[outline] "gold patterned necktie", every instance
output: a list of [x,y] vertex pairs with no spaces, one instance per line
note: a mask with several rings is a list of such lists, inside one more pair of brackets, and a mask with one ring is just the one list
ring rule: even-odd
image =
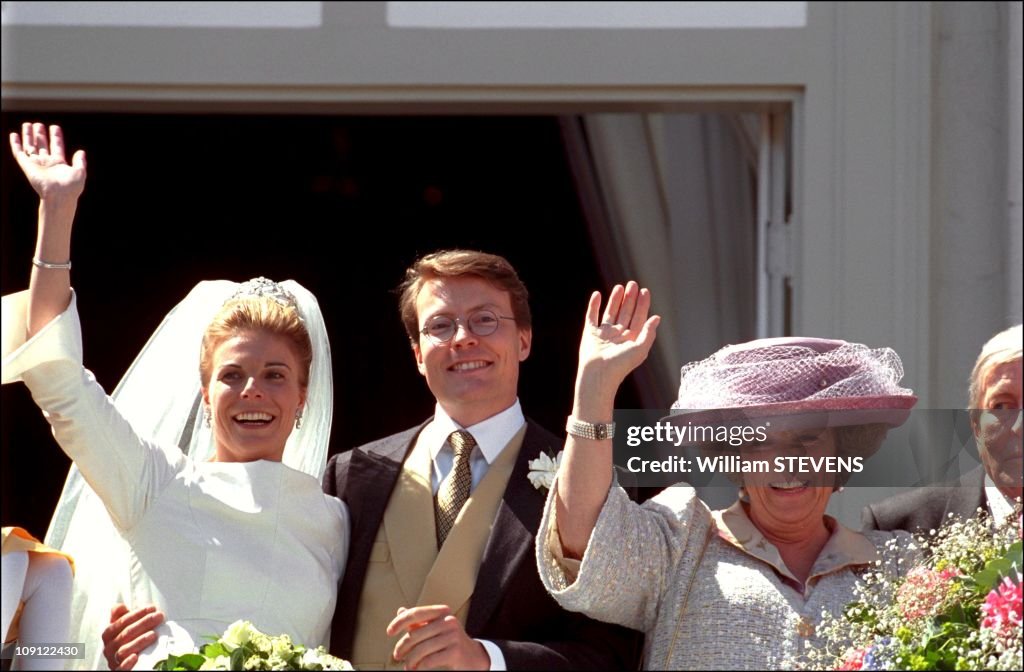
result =
[[442,546],[461,509],[469,497],[472,480],[470,465],[470,456],[476,443],[471,434],[464,431],[455,431],[448,437],[448,442],[454,450],[454,463],[448,478],[441,484],[435,499],[436,530],[438,549]]

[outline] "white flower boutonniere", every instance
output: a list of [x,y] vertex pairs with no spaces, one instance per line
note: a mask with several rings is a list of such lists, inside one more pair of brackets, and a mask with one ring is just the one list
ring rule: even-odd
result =
[[527,463],[530,471],[527,475],[532,485],[539,490],[550,489],[552,485],[563,455],[563,451],[559,451],[553,460],[546,452],[541,452],[537,459],[531,460]]

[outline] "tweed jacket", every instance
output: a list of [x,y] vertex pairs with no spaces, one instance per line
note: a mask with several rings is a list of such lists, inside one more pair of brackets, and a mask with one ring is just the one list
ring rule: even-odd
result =
[[[546,495],[529,484],[527,463],[544,451],[555,454],[564,442],[529,419],[527,431],[484,550],[466,622],[466,632],[472,637],[492,641],[502,650],[508,669],[636,669],[639,661],[640,633],[603,623],[563,610],[546,592],[538,577],[534,560],[534,543]],[[419,426],[331,457],[324,478],[324,490],[349,503],[352,525],[349,561],[340,585],[331,638],[331,653],[350,658],[363,583],[372,547],[392,491],[410,449],[428,421]]]
[[952,512],[965,519],[974,516],[978,508],[986,508],[986,500],[984,488],[985,467],[980,466],[965,474],[957,485],[924,487],[908,491],[864,507],[861,515],[863,530],[906,530],[912,532],[938,529]]
[[746,534],[734,535],[725,516],[738,508],[712,513],[687,484],[669,487],[641,506],[629,501],[621,488],[611,487],[581,563],[562,558],[552,496],[546,508],[537,545],[537,562],[545,586],[563,607],[645,632],[644,669],[786,669],[806,660],[805,644],[821,645],[814,631],[823,608],[836,614],[854,598],[853,586],[885,548],[885,540],[907,533],[871,532],[864,536],[829,520],[833,532],[818,558],[805,585],[782,578],[787,572],[776,550],[746,518]]

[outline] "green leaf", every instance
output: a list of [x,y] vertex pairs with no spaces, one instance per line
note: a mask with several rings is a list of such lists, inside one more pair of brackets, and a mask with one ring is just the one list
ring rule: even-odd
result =
[[975,574],[972,578],[977,583],[977,592],[982,595],[986,595],[990,591],[1005,577],[1013,577],[1024,565],[1024,542],[1017,541],[1006,549],[1003,554],[987,562],[982,570]]
[[987,566],[986,568],[978,572],[972,577],[977,585],[977,592],[983,595],[988,593],[1000,580],[1000,572]]
[[244,647],[239,647],[230,653],[230,669],[234,671],[239,671],[244,670],[244,663],[246,659],[246,652]]
[[154,667],[155,670],[170,670],[174,671],[178,670],[191,671],[199,670],[205,659],[203,655],[192,653],[191,654],[175,655],[172,654],[166,659],[157,663]]
[[215,642],[211,644],[204,645],[201,650],[203,654],[208,658],[215,658],[219,656],[229,656],[230,652],[222,642]]
[[951,632],[959,632],[963,629],[971,629],[978,623],[977,614],[977,609],[969,604],[966,605],[962,602],[957,602],[948,607],[944,613],[939,615],[934,618],[934,622],[942,627],[944,631]]
[[1024,540],[1019,540],[1008,548],[1004,556],[1018,571],[1024,570]]

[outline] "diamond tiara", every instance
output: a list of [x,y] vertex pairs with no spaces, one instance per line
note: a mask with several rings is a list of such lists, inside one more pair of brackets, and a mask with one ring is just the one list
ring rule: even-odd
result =
[[265,277],[260,276],[240,284],[240,285],[230,299],[236,299],[254,297],[265,297],[273,300],[282,306],[297,309],[297,303],[295,297],[280,284]]

